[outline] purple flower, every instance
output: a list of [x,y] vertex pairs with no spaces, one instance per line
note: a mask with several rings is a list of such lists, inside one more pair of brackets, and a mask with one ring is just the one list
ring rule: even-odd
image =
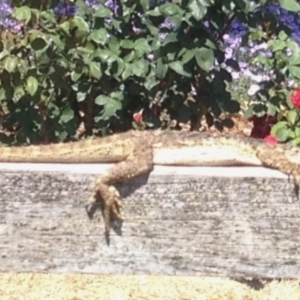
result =
[[146,57],[152,62],[155,60],[155,56],[152,52],[152,54],[150,54]]
[[234,19],[231,23],[230,30],[232,34],[236,36],[240,36],[240,37],[244,35],[248,32],[248,28],[237,20],[238,19]]
[[169,20],[171,19],[166,18],[162,24],[161,23],[160,28],[173,29],[174,29],[174,24]]
[[76,13],[78,9],[76,5],[74,4],[67,4],[62,0],[60,0],[60,4],[54,8],[54,13],[59,16],[64,16],[73,17]]
[[118,10],[119,6],[118,8],[117,1],[113,0],[108,0],[105,2],[105,6],[106,6],[113,10],[114,14],[116,14]]
[[95,0],[85,0],[85,2],[91,9],[95,10],[99,8],[100,4]]
[[17,29],[17,28],[19,24],[17,21],[7,18],[2,20],[0,18],[0,26],[5,28],[8,29]]
[[6,0],[1,0],[0,3],[0,18],[6,17],[11,15],[13,11],[13,9],[11,5],[10,1]]
[[253,96],[260,90],[260,86],[257,84],[252,84],[248,90],[247,92],[249,96]]
[[13,32],[19,32],[21,28],[21,27],[20,23],[10,17],[11,13],[12,15],[13,9],[10,0],[0,0],[0,27],[3,28],[7,29]]
[[160,40],[161,41],[165,40],[169,33],[171,31],[176,29],[174,24],[167,18],[166,18],[162,24],[159,27],[161,30],[158,35]]
[[165,40],[168,35],[168,33],[160,33],[159,36],[160,41],[161,41]]

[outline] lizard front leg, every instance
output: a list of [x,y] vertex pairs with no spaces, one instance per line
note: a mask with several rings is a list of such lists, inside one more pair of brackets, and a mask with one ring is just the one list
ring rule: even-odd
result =
[[[130,141],[133,145],[133,150],[124,161],[118,163],[108,170],[107,174],[101,176],[96,180],[93,199],[94,199],[94,204],[97,199],[101,198],[103,202],[103,216],[105,227],[105,236],[107,244],[110,242],[109,238],[111,219],[116,219],[123,220],[120,213],[121,201],[120,196],[114,185],[117,183],[127,180],[139,175],[149,172],[153,169],[153,149],[151,141],[145,137],[133,137]],[[88,215],[90,212],[91,207],[87,207]]]

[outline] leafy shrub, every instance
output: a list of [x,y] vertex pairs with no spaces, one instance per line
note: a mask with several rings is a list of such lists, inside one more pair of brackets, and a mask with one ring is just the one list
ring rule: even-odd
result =
[[[198,127],[203,115],[209,126],[220,120],[222,112],[237,113],[240,109],[239,101],[233,100],[226,84],[232,82],[232,76],[228,68],[239,71],[240,67],[236,58],[226,56],[226,43],[222,37],[229,30],[233,30],[236,22],[244,24],[243,44],[266,41],[273,57],[255,56],[252,63],[259,64],[262,70],[275,68],[273,77],[256,92],[257,102],[247,115],[268,113],[279,115],[279,120],[287,118],[287,114],[280,115],[282,105],[288,105],[286,100],[291,90],[286,84],[287,80],[298,79],[298,45],[288,38],[289,27],[281,25],[271,13],[266,14],[264,8],[268,1],[228,0],[186,0],[179,2],[136,0],[83,1],[17,0],[12,2],[15,8],[12,17],[15,21],[7,27],[4,23],[1,34],[0,51],[1,68],[0,79],[1,122],[3,129],[2,140],[6,142],[19,143],[53,142],[80,138],[80,134],[87,135],[127,130],[133,126],[132,116],[142,109],[146,127],[165,127],[176,126],[178,122],[191,122],[193,129]],[[300,9],[295,0],[281,0],[280,4],[287,9],[295,11]],[[292,47],[292,58],[284,52]],[[84,125],[84,131],[80,131],[80,124]],[[4,18],[8,18],[9,14],[4,14]]]

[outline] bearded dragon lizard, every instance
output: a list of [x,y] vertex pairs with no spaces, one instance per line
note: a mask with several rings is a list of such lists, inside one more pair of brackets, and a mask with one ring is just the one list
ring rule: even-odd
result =
[[198,132],[168,131],[130,131],[105,137],[67,143],[33,146],[9,147],[2,147],[0,153],[0,162],[63,163],[116,163],[106,173],[101,175],[96,181],[91,201],[85,206],[90,217],[91,207],[101,198],[103,202],[103,214],[106,240],[109,244],[109,237],[111,218],[123,220],[120,212],[121,204],[120,195],[116,189],[115,184],[151,171],[154,165],[195,166],[263,166],[280,170],[282,172],[293,176],[296,188],[300,181],[300,152],[299,148],[286,145],[269,145],[259,140],[241,136],[218,136]]

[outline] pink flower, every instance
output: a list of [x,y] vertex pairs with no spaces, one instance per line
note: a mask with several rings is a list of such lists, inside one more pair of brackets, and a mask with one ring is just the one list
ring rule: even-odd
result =
[[300,109],[300,89],[297,89],[297,90],[293,92],[291,96],[291,100],[294,106],[298,109]]
[[279,144],[278,143],[278,141],[276,137],[277,136],[269,135],[267,136],[262,140],[268,144],[273,145]]
[[137,124],[141,124],[143,121],[143,114],[142,116],[143,110],[142,110],[138,112],[133,114],[133,118],[134,120]]

